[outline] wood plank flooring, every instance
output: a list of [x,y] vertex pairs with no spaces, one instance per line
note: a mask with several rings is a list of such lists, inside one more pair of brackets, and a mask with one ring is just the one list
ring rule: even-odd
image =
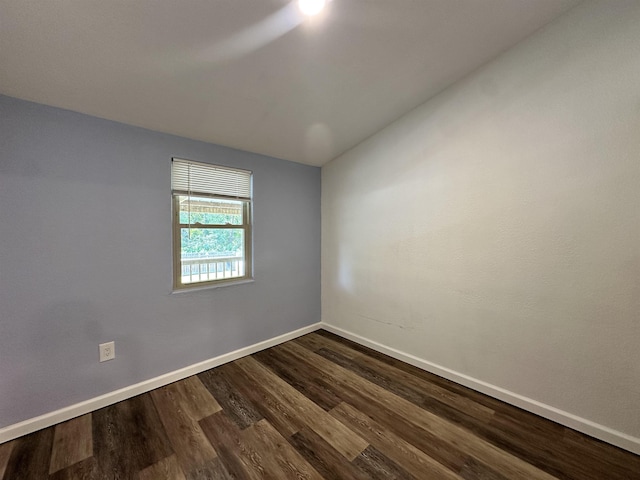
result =
[[136,479],[140,480],[253,479],[363,480],[370,479],[503,480],[507,479],[562,480],[640,480],[640,456],[636,456],[321,330],[297,339],[128,400],[0,445],[0,480]]

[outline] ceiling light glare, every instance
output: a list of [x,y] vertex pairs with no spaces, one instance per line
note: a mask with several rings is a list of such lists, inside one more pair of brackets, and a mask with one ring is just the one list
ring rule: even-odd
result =
[[312,16],[316,15],[322,11],[326,4],[326,0],[298,0],[298,5],[300,10],[303,14],[308,16]]

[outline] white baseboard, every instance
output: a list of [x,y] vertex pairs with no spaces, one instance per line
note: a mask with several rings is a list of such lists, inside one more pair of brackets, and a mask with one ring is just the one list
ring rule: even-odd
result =
[[338,327],[322,322],[321,328],[362,345],[457,383],[533,413],[621,448],[640,455],[640,439],[599,424],[529,398],[430,362],[415,356],[384,345]]
[[5,427],[0,430],[0,444],[5,442],[127,399],[235,360],[293,339],[321,328],[362,345],[490,396],[498,399],[629,451],[640,455],[640,439],[523,396],[460,373],[374,341],[322,321],[302,328],[163,375],[88,400],[83,402]]
[[180,380],[232,361],[293,339],[321,328],[321,323],[317,323],[219,356],[115,391],[33,418],[0,429],[0,444],[30,433],[40,430],[85,414]]

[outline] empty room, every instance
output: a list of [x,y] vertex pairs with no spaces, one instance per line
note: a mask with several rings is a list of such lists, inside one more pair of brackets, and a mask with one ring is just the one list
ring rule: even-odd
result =
[[640,0],[22,0],[0,0],[0,480],[136,479],[141,480],[253,479],[640,480]]

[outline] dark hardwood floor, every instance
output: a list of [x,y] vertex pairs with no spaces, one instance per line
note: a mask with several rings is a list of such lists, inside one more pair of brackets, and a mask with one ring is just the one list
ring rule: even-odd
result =
[[55,426],[0,445],[0,480],[122,479],[346,479],[465,479],[469,480],[544,479],[640,479],[640,457],[601,442],[323,331],[319,331],[217,368]]

